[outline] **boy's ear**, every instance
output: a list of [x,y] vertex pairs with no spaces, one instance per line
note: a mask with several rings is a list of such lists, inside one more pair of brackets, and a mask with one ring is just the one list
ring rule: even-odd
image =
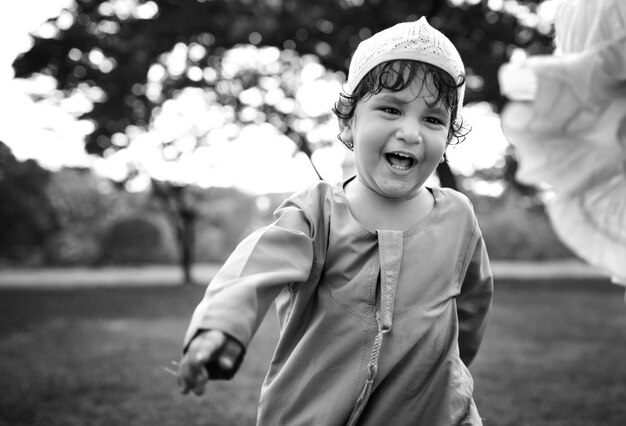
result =
[[340,131],[343,131],[345,127],[349,126],[351,121],[339,118],[338,121],[338,123]]
[[339,127],[340,131],[339,135],[342,142],[347,143],[351,143],[352,141],[351,121],[347,120],[339,119]]

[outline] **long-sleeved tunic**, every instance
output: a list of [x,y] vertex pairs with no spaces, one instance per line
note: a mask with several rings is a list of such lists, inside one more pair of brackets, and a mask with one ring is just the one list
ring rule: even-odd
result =
[[200,329],[219,329],[247,346],[272,302],[276,302],[280,328],[279,341],[261,391],[258,415],[258,425],[345,425],[365,384],[378,328],[376,317],[381,284],[391,276],[395,290],[391,330],[384,337],[377,361],[377,370],[370,397],[359,419],[359,425],[482,425],[472,398],[473,381],[467,367],[475,355],[483,336],[492,298],[493,280],[482,236],[470,203],[464,195],[448,189],[431,188],[435,203],[432,212],[423,220],[404,232],[366,229],[352,217],[342,186],[321,182],[287,199],[275,213],[276,222],[253,233],[240,244],[207,288],[206,295],[196,309],[185,338],[185,347]]

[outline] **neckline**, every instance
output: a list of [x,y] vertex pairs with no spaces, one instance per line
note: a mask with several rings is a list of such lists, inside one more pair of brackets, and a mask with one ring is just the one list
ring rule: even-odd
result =
[[[442,193],[440,188],[423,186],[427,190],[433,195],[434,200],[434,204],[432,209],[427,216],[408,228],[402,231],[397,231],[402,233],[403,237],[409,236],[418,232],[425,227],[430,224],[439,213],[442,203]],[[336,191],[340,197],[342,207],[346,216],[361,234],[368,236],[377,235],[377,230],[370,229],[357,220],[353,215],[348,202],[345,192],[345,187],[348,183],[356,178],[356,176],[351,177],[339,182],[336,186]]]

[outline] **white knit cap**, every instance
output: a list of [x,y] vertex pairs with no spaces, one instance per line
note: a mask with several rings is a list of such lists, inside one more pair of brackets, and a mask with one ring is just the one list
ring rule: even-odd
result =
[[[460,77],[465,75],[463,62],[456,48],[446,36],[428,24],[424,16],[417,21],[400,23],[377,33],[359,44],[350,63],[348,78],[343,90],[348,95],[352,94],[363,77],[376,66],[387,61],[402,59],[419,61],[436,66],[448,73],[458,82]],[[463,104],[465,84],[458,88],[458,111],[460,111]]]

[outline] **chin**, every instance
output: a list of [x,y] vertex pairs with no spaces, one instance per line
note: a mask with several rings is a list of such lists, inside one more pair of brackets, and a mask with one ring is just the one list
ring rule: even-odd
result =
[[387,198],[397,200],[406,200],[414,198],[419,194],[419,189],[413,190],[388,188],[381,191],[381,195]]

